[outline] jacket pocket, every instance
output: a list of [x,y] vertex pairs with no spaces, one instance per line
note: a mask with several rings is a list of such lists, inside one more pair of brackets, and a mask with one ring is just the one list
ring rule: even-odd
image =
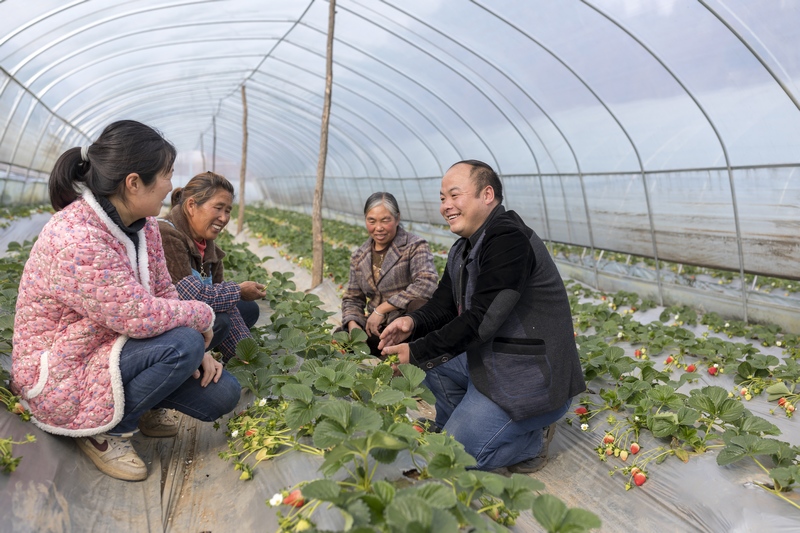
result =
[[548,410],[550,405],[549,390],[551,383],[551,369],[546,355],[547,348],[543,339],[521,339],[495,338],[491,345],[491,352],[484,355],[483,362],[491,399],[507,412],[512,419],[520,420]]

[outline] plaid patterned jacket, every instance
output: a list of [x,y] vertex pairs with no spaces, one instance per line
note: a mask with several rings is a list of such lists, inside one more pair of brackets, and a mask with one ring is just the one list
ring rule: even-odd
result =
[[[179,296],[183,300],[198,300],[206,303],[217,313],[228,313],[231,323],[229,333],[218,347],[226,362],[235,355],[235,348],[239,341],[252,336],[235,305],[240,301],[241,289],[237,283],[224,281],[224,272],[222,260],[225,254],[213,241],[208,241],[201,266],[201,258],[190,232],[188,221],[181,209],[172,209],[169,214],[159,221],[159,225],[168,269]],[[194,272],[210,273],[212,284],[205,284]]]
[[[357,322],[361,327],[365,327],[367,316],[382,302],[386,301],[403,311],[411,300],[422,298],[429,299],[438,285],[438,277],[427,241],[398,227],[397,232],[384,259],[382,267],[383,272],[377,280],[373,278],[371,252],[374,239],[370,238],[351,255],[350,276],[347,288],[342,298],[342,323],[345,327],[351,321]],[[390,313],[387,319],[387,324],[402,313]]]

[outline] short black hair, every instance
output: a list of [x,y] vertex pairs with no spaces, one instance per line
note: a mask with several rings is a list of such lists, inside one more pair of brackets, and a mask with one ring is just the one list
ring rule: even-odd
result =
[[476,197],[489,185],[493,188],[495,197],[501,204],[503,200],[503,187],[498,175],[489,165],[484,162],[477,160],[471,159],[469,160],[463,160],[453,164],[450,168],[460,164],[466,164],[472,167],[470,172],[470,176],[477,188]]

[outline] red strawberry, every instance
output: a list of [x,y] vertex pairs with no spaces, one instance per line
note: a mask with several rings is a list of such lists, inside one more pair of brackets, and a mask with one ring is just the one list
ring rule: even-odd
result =
[[603,442],[606,444],[610,444],[614,442],[614,438],[613,435],[609,434],[606,434],[603,439]]
[[586,415],[588,412],[587,408],[583,406],[579,406],[579,407],[575,409],[575,413],[579,415]]
[[697,367],[693,364],[689,364],[686,368],[686,372],[695,372],[696,368]]
[[636,454],[639,452],[640,448],[639,444],[635,442],[630,445],[630,451],[632,454]]
[[668,356],[665,361],[665,364],[669,364],[673,362],[674,360],[672,356]]
[[249,429],[245,432],[245,436],[249,437],[255,435],[257,432],[257,430],[253,428],[252,428],[250,429]]
[[636,486],[640,486],[644,484],[647,479],[646,475],[642,472],[640,471],[633,475],[633,479]]
[[783,397],[781,397],[777,402],[779,406],[784,406],[786,403],[786,399]]
[[414,425],[412,426],[417,432],[421,433],[424,433],[424,428],[418,425]]
[[714,375],[716,375],[718,371],[718,368],[713,366],[708,368],[708,373],[713,376]]
[[285,505],[289,505],[295,507],[302,507],[305,503],[301,492],[298,488],[289,493],[289,495],[284,498],[283,503]]
[[642,353],[640,349],[636,349],[638,350],[635,350],[634,354],[636,358],[640,358]]

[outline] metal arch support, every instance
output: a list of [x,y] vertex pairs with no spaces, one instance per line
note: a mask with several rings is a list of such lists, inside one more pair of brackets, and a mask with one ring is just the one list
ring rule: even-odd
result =
[[[636,144],[620,120],[608,105],[583,77],[563,59],[551,49],[538,40],[505,19],[495,15],[504,22],[514,28],[533,42],[557,61],[566,69],[586,88],[616,123],[629,142],[636,156],[640,171],[646,203],[654,257],[656,264],[657,284],[660,304],[663,305],[663,290],[661,277],[659,273],[659,259],[653,218],[646,176],[640,153]],[[491,13],[488,9],[472,0],[478,5]],[[598,279],[595,265],[596,280]]]
[[[345,7],[341,7],[341,9],[348,11],[355,16],[370,24],[375,26],[421,52],[462,78],[466,83],[470,85],[484,97],[506,120],[509,125],[516,131],[520,138],[526,146],[538,169],[539,166],[538,161],[534,152],[527,138],[519,129],[514,121],[506,114],[504,110],[489,97],[486,92],[461,72],[427,50],[375,21]],[[498,174],[501,174],[500,164],[493,152],[489,150],[495,162]],[[493,84],[484,79],[489,86],[496,90]],[[511,107],[521,116],[523,115],[511,104]],[[466,46],[460,45],[464,48],[469,50]],[[488,148],[488,144],[484,142],[484,145]],[[409,33],[415,34],[410,29]],[[502,95],[501,91],[496,92]],[[482,137],[477,137],[482,140]],[[477,53],[476,56],[480,57]]]
[[[423,136],[416,131],[405,121],[372,99],[362,94],[343,86],[337,86],[339,90],[343,90],[349,92],[370,103],[388,115],[394,118],[408,130],[428,151],[436,162],[438,164],[435,153],[425,142]],[[416,109],[413,104],[399,94],[356,71],[347,66],[336,63],[336,65],[361,78],[368,80],[410,107]],[[446,139],[455,152],[458,152],[458,148],[453,145],[443,131],[424,114],[420,112],[420,116],[425,120],[445,139]],[[406,160],[409,164],[415,176],[420,175],[413,162],[402,150],[400,150]],[[313,54],[320,56],[317,52],[306,47],[293,43],[289,43],[300,49]],[[292,65],[292,66],[314,76],[321,77],[318,73]],[[280,61],[289,64],[284,61],[273,57],[273,61]],[[440,164],[439,170],[443,172]],[[400,175],[399,170],[396,174]]]
[[[523,94],[542,112],[545,117],[549,118],[537,101],[504,71],[498,68],[491,62],[474,50],[429,24],[423,20],[400,8],[383,0],[388,5],[439,35],[441,37],[466,50],[483,61],[511,83]],[[528,147],[537,170],[537,176],[539,181],[544,214],[546,233],[545,239],[549,241],[551,237],[551,233],[548,210],[539,161],[533,149],[522,134],[517,130]],[[502,92],[498,90],[498,92],[514,110],[535,135],[554,167],[559,167],[537,130],[525,117],[509,99],[504,96]],[[491,87],[497,90],[495,86],[478,73],[479,78]],[[409,30],[411,34],[418,35],[417,33]]]
[[[537,106],[559,133],[569,149],[575,162],[578,173],[584,205],[584,209],[586,218],[590,244],[593,256],[595,248],[590,214],[588,207],[588,203],[583,176],[579,160],[572,145],[567,137],[558,125],[556,121],[550,117],[537,102]],[[536,44],[540,44],[528,34],[487,8],[472,0],[475,4],[505,23]],[[599,276],[596,261],[593,266],[595,281],[595,288],[599,287]],[[562,192],[565,204],[565,214],[569,212],[566,205],[566,195]],[[562,189],[563,187],[563,178],[562,181]],[[563,176],[559,173],[559,177]],[[531,99],[534,103],[536,101]]]
[[697,0],[701,4],[727,28],[748,50],[759,62],[786,94],[798,110],[800,110],[800,103],[783,81],[779,78],[775,72],[767,63],[761,55],[745,40],[741,34],[718,13],[711,8],[705,0]]
[[744,272],[744,262],[740,223],[734,183],[730,161],[726,146],[716,126],[710,116],[694,95],[683,82],[653,50],[620,23],[595,6],[589,4],[587,0],[579,0],[608,20],[626,34],[653,57],[679,85],[692,100],[703,115],[714,132],[720,144],[725,159],[731,193],[740,269],[740,276],[742,288],[743,317],[745,322],[748,322],[747,293]]
[[[448,103],[441,97],[409,76],[399,71],[399,70],[365,51],[337,38],[336,40],[344,46],[348,46],[350,49],[354,50],[371,59],[377,63],[398,74],[400,77],[417,86],[429,94],[430,94],[457,117],[480,141],[484,146],[489,154],[491,154],[494,161],[497,162],[497,159],[488,145],[472,126],[469,122]],[[308,26],[312,31],[321,31],[313,27]],[[499,173],[499,165],[496,166]]]
[[[304,91],[308,91],[305,88],[287,79],[271,75],[270,78],[275,79]],[[355,111],[341,104],[337,104],[337,107],[347,110],[350,114],[365,122],[370,123]],[[350,121],[345,119],[339,118],[340,121],[352,127],[353,129],[366,137],[369,137],[363,131]],[[387,136],[377,128],[373,128],[376,132],[387,140],[391,144],[396,147],[401,154],[406,157],[400,148]],[[255,87],[263,87],[262,92],[267,93],[275,90],[265,84],[255,81],[253,82],[260,84]],[[369,152],[366,152],[373,164],[379,175],[381,165],[375,160]],[[387,159],[392,163],[392,158],[384,152]],[[383,151],[377,143],[374,143],[378,150]],[[284,98],[282,100],[294,106],[295,105]],[[399,176],[399,169],[395,166],[395,171]],[[366,165],[362,165],[365,171],[367,171]],[[297,107],[304,112],[307,111]]]

